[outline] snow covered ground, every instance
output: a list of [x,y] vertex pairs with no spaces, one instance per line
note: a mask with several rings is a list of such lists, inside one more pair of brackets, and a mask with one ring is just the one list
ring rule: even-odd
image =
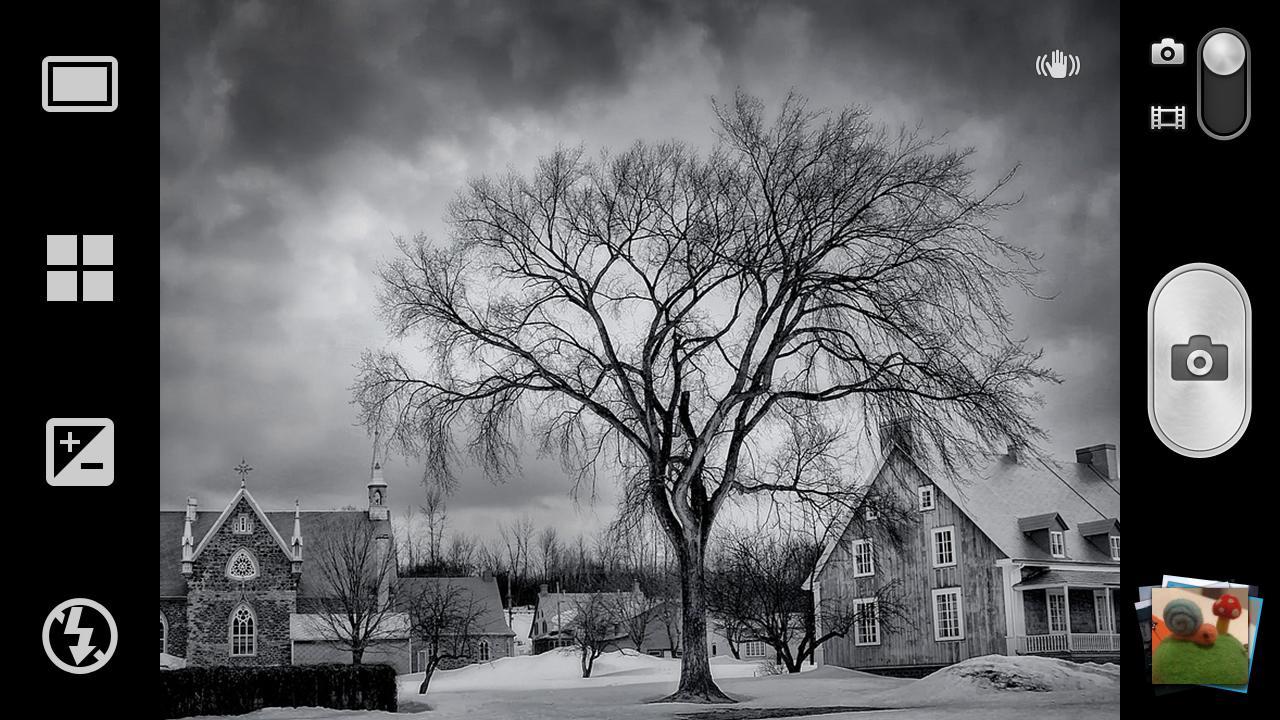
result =
[[632,654],[610,653],[598,660],[591,679],[578,678],[576,657],[566,652],[505,659],[437,674],[426,697],[415,694],[420,674],[401,676],[401,713],[341,711],[309,708],[269,709],[243,716],[247,720],[511,720],[678,720],[690,713],[752,708],[872,707],[876,710],[818,715],[819,720],[856,720],[878,718],[937,720],[974,717],[1014,720],[1031,716],[1041,720],[1099,720],[1119,717],[1119,669],[1115,666],[1082,665],[1045,658],[986,656],[952,666],[921,680],[894,679],[827,666],[797,675],[758,675],[757,664],[724,658],[713,659],[713,673],[722,689],[741,701],[737,705],[712,707],[652,702],[675,690],[680,661]]

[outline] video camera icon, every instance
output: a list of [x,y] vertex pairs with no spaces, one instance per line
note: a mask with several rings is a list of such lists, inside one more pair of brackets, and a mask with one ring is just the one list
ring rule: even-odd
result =
[[110,418],[51,418],[46,422],[45,435],[46,482],[52,486],[74,487],[109,486],[114,482],[114,424]]

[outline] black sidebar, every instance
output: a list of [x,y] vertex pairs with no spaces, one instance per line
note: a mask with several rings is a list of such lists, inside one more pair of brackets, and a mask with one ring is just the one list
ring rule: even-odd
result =
[[20,261],[10,266],[6,290],[16,327],[7,334],[6,351],[11,403],[25,409],[10,425],[21,442],[10,448],[27,458],[9,501],[6,612],[18,652],[10,656],[6,681],[19,716],[44,718],[145,717],[153,715],[156,659],[155,547],[152,543],[157,487],[157,241],[155,228],[158,96],[157,20],[153,4],[74,2],[25,4],[10,23],[2,68],[13,172],[5,186],[10,216],[20,228],[6,244]]
[[[1122,101],[1123,243],[1122,266],[1123,422],[1126,473],[1123,640],[1123,708],[1135,713],[1220,708],[1252,718],[1267,704],[1266,659],[1268,630],[1280,625],[1280,607],[1269,611],[1254,644],[1252,672],[1247,694],[1197,686],[1153,687],[1133,607],[1140,586],[1160,586],[1164,574],[1251,584],[1267,598],[1275,545],[1273,374],[1268,367],[1273,341],[1276,282],[1269,214],[1276,206],[1272,168],[1274,123],[1266,76],[1274,69],[1274,43],[1261,21],[1262,7],[1237,2],[1180,6],[1150,3],[1124,5]],[[1156,311],[1187,336],[1174,343],[1157,331],[1148,336],[1149,306],[1155,289],[1176,269],[1193,264],[1224,270],[1221,292],[1192,293]],[[1241,347],[1234,307],[1200,308],[1231,296],[1232,277],[1251,304],[1252,348]],[[1251,393],[1248,426],[1234,432],[1240,391]],[[1187,333],[1189,317],[1205,317],[1204,328]],[[1248,354],[1254,366],[1247,378],[1239,373]],[[1149,415],[1149,383],[1160,410]],[[1216,396],[1216,408],[1204,409],[1205,392]],[[1212,419],[1217,429],[1196,426]],[[1192,335],[1210,336],[1207,344]]]

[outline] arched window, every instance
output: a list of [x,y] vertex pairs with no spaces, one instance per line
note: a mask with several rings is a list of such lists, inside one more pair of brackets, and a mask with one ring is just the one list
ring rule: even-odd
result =
[[244,548],[239,548],[232,556],[228,562],[226,573],[231,580],[246,581],[258,576],[258,564],[250,551]]
[[233,612],[230,619],[230,656],[253,656],[256,652],[256,618],[249,606],[241,604]]
[[380,490],[375,490],[373,494],[373,504],[376,506],[382,506],[382,494]]
[[167,621],[162,611],[160,614],[160,653],[165,653],[167,650]]
[[481,639],[477,646],[477,660],[480,662],[488,662],[490,659],[490,647],[487,639]]

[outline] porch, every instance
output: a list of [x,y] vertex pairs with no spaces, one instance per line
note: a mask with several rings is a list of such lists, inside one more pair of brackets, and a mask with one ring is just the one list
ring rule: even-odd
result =
[[1013,588],[1021,598],[1021,632],[1015,632],[1011,638],[1011,648],[1016,654],[1070,656],[1119,656],[1120,640],[1116,629],[1117,605],[1115,592],[1119,583],[1119,572],[1070,571],[1046,569],[1032,572]]

